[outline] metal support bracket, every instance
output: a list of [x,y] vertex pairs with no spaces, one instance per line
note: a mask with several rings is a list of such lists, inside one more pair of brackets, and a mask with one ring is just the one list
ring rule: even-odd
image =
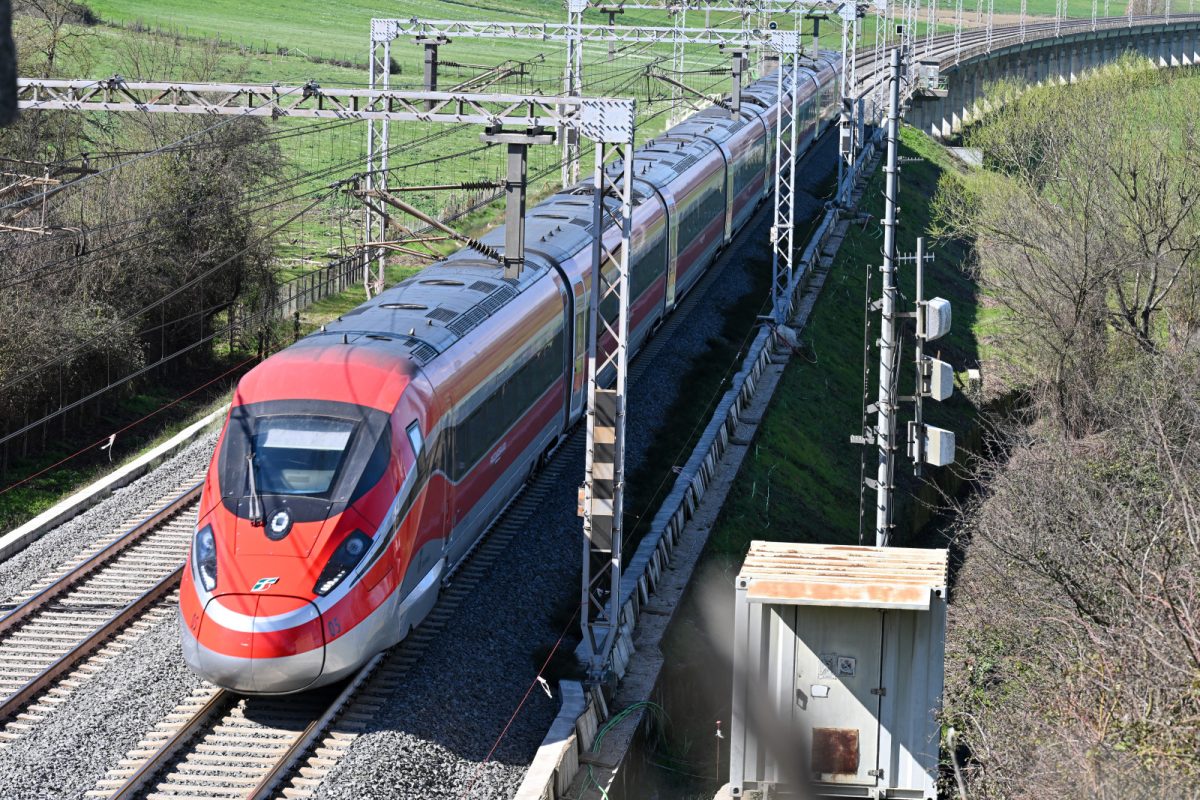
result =
[[552,144],[556,139],[553,131],[546,132],[539,128],[521,132],[493,128],[480,135],[481,141],[491,144],[504,144],[507,149],[507,173],[505,183],[505,248],[503,258],[505,279],[520,280],[525,260],[525,224],[526,214],[528,149],[531,145]]
[[748,69],[748,59],[749,47],[733,47],[726,50],[731,59],[731,66],[732,84],[731,99],[728,105],[728,109],[735,120],[740,118],[742,80],[744,74]]
[[[423,81],[424,89],[429,92],[436,92],[438,88],[439,46],[451,43],[451,39],[437,34],[430,36],[417,36],[414,41],[424,48],[424,66]],[[434,103],[428,99],[425,103],[425,110],[432,110]]]

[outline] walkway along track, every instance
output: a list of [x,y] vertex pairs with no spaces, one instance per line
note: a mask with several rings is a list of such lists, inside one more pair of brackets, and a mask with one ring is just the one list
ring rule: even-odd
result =
[[[488,575],[515,535],[527,531],[553,488],[570,477],[570,470],[582,463],[585,440],[583,426],[574,427],[542,468],[506,508],[473,551],[448,577],[431,614],[397,646],[373,659],[348,682],[314,692],[283,696],[240,696],[205,683],[154,728],[86,797],[116,800],[143,797],[153,800],[215,798],[313,797],[319,784],[413,667],[438,639],[462,603]],[[629,381],[638,381],[719,277],[728,258],[705,274],[641,350],[631,366]],[[737,236],[733,246],[740,246],[746,239]],[[743,235],[759,227],[752,223]]]
[[[200,496],[200,483],[189,481],[188,488],[137,524],[29,594],[0,621],[0,723],[8,723],[0,734],[0,745],[20,737],[69,695],[79,681],[62,678],[80,668],[113,637],[128,631],[134,636],[172,611],[174,590],[178,587],[184,559],[194,528],[194,512]],[[90,664],[89,673],[99,670],[98,664]]]

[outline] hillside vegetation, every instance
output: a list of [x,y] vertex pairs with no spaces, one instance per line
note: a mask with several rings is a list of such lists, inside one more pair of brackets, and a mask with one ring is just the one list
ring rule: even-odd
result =
[[[864,309],[869,281],[871,297],[878,297],[881,238],[877,221],[851,227],[802,336],[802,353],[789,364],[709,542],[714,551],[741,557],[752,539],[811,542],[858,543],[859,531],[860,468],[864,455],[874,465],[874,452],[852,445],[849,437],[863,430]],[[961,372],[978,364],[975,288],[960,268],[967,252],[960,242],[947,241],[929,249],[936,260],[926,268],[926,291],[950,299],[955,319],[951,335],[938,342],[935,350]],[[900,253],[913,253],[917,237],[928,233],[929,215],[928,201],[945,170],[957,171],[952,158],[936,143],[916,129],[904,127],[901,138],[901,156],[907,160],[901,171],[899,204],[903,211],[897,240]],[[896,468],[902,486],[898,524],[898,543],[908,542],[928,513],[911,495],[919,489],[906,462]],[[960,431],[973,412],[971,402],[959,392],[945,404],[927,403],[930,423]],[[864,194],[864,209],[875,221],[883,214],[883,171],[878,170]],[[909,299],[915,295],[915,274],[910,265],[901,265],[898,276],[901,289]],[[902,394],[911,392],[912,339],[905,342]],[[867,499],[866,541],[873,543],[873,498]],[[872,348],[871,386],[875,385],[877,351]],[[878,337],[878,319],[873,319],[870,336]]]
[[946,718],[958,734],[957,762],[968,798],[1177,798],[1197,796],[1200,715],[1200,398],[1200,156],[1195,109],[1200,98],[1200,77],[1186,71],[1156,71],[1132,58],[1070,87],[1039,88],[1014,99],[1011,87],[998,86],[992,99],[1001,108],[967,139],[984,153],[986,169],[943,179],[936,204],[945,235],[974,239],[977,277],[999,314],[993,335],[996,376],[1017,400],[1018,414],[998,421],[993,454],[978,470],[983,493],[964,513],[957,533],[967,554],[952,601],[948,643]]

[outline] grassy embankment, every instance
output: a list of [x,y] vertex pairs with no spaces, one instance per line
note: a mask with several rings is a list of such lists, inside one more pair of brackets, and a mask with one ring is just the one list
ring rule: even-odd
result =
[[[862,430],[864,292],[868,269],[872,274],[871,297],[877,297],[880,285],[876,268],[882,239],[877,223],[862,228],[854,227],[843,243],[834,267],[803,336],[804,353],[789,364],[712,537],[710,547],[714,553],[741,556],[751,539],[845,543],[858,541],[859,478],[862,449],[849,443],[849,436]],[[967,253],[960,243],[927,243],[936,260],[926,268],[926,293],[951,300],[954,320],[951,334],[931,344],[930,350],[962,373],[979,362],[977,305],[974,285],[960,267]],[[902,156],[923,159],[902,165],[898,246],[901,253],[913,253],[916,238],[929,227],[928,201],[943,170],[955,168],[944,149],[914,129],[904,128]],[[958,431],[961,444],[973,413],[971,403],[959,392],[947,403],[925,402],[929,423]],[[866,193],[867,211],[877,218],[882,214],[882,172],[877,173]],[[899,541],[914,533],[912,502],[902,504],[897,519]],[[902,264],[899,277],[901,292],[909,299],[915,296],[915,272],[911,264]],[[907,338],[901,373],[906,379],[902,393],[911,393],[912,339]],[[895,470],[903,485],[912,486],[910,465],[903,458]],[[878,337],[877,313],[871,321],[871,339]],[[871,385],[875,385],[873,349]],[[902,410],[901,424],[910,413]],[[873,450],[866,455],[873,465]]]

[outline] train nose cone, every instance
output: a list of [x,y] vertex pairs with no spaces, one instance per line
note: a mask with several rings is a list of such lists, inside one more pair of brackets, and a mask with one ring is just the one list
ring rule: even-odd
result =
[[[271,595],[222,595],[209,601],[197,639],[206,641],[207,627],[220,625],[224,654],[202,646],[198,655],[200,672],[215,684],[237,691],[252,693],[285,693],[299,691],[314,683],[321,675],[324,665],[324,636],[320,612],[314,604],[301,598]],[[240,612],[230,613],[232,608],[238,608]]]

